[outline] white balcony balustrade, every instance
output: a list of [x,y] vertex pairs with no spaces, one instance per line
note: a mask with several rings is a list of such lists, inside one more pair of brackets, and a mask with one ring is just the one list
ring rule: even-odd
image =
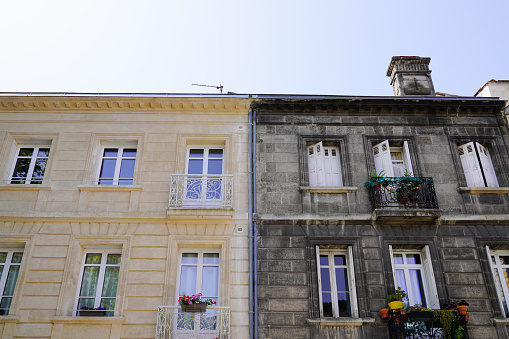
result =
[[228,209],[233,207],[233,175],[207,175],[173,174],[171,177],[169,203],[169,208],[215,208]]

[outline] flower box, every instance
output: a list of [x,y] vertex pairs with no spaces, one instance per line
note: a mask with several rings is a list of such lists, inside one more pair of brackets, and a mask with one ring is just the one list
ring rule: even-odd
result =
[[429,311],[411,311],[413,312],[408,312],[408,316],[412,321],[419,322],[428,322],[432,320],[433,318],[433,312]]
[[194,303],[192,304],[181,304],[181,308],[183,312],[198,313],[202,313],[206,312],[207,304],[205,303]]
[[106,311],[104,310],[80,310],[78,313],[79,316],[96,317],[102,317],[106,316]]

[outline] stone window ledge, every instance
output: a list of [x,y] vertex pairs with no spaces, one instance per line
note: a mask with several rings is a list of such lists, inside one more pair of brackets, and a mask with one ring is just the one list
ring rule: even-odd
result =
[[346,187],[324,186],[318,186],[314,187],[308,186],[301,186],[299,191],[312,193],[333,194],[355,193],[358,191],[358,187]]
[[18,315],[9,315],[5,316],[0,316],[0,324],[9,323],[17,323],[19,322],[21,317]]
[[7,185],[1,185],[0,187],[0,191],[36,191],[47,190],[51,190],[51,187],[46,185],[30,184],[11,184]]
[[307,319],[308,326],[342,326],[340,327],[347,326],[360,326],[374,324],[375,320],[374,318],[320,318],[316,319]]
[[508,326],[509,324],[509,318],[492,318],[491,320],[494,325],[497,326]]
[[210,208],[184,208],[168,207],[166,211],[167,211],[167,217],[174,219],[188,218],[190,216],[194,216],[200,218],[227,219],[232,219],[234,214],[234,209]]
[[458,189],[460,193],[469,193],[474,195],[483,194],[491,194],[504,195],[509,193],[509,187],[459,187],[459,189]]
[[72,316],[54,316],[50,318],[52,323],[57,324],[87,324],[91,323],[96,324],[105,324],[103,325],[112,324],[125,324],[125,317],[121,316],[107,317],[94,317]]
[[113,192],[142,191],[142,186],[140,185],[81,185],[77,187],[81,191],[103,192]]

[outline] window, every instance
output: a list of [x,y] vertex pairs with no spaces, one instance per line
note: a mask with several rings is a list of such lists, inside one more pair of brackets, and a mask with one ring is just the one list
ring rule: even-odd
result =
[[358,317],[357,303],[354,273],[352,257],[352,246],[344,249],[327,249],[317,246],[316,251],[317,255],[318,281],[320,304],[320,317]]
[[219,252],[212,250],[187,250],[182,252],[180,258],[178,294],[194,295],[202,292],[202,299],[211,299],[219,304],[219,285],[220,263]]
[[132,147],[122,147],[114,148],[106,147],[108,148],[103,148],[101,166],[99,174],[98,183],[100,185],[132,185],[134,180],[134,172],[137,149]]
[[188,151],[186,165],[186,174],[188,175],[186,187],[186,200],[190,201],[195,200],[209,201],[220,200],[222,191],[223,181],[222,175],[224,170],[224,152],[223,148],[211,147],[200,148],[192,146]]
[[342,179],[339,155],[339,147],[331,145],[323,145],[323,142],[319,142],[308,146],[307,149],[308,156],[309,182],[310,186],[343,186]]
[[407,249],[394,249],[390,246],[390,250],[395,284],[407,292],[408,300],[408,305],[412,306],[418,304],[428,308],[439,309],[440,307],[438,296],[433,273],[429,250],[429,246],[424,246],[421,250]]
[[500,304],[502,310],[505,315],[505,317],[509,317],[509,310],[507,302],[509,297],[509,250],[491,250],[487,245],[486,248],[491,267]]
[[76,307],[78,311],[84,307],[93,310],[100,307],[106,309],[106,315],[113,316],[114,313],[121,260],[121,251],[103,251],[91,250],[85,252],[80,278],[81,283],[77,294]]
[[469,143],[459,144],[458,148],[463,169],[468,187],[499,187],[497,179],[489,152],[488,147],[484,146],[477,142],[467,142]]
[[1,294],[0,298],[0,315],[8,315],[13,297],[14,291],[19,273],[23,254],[23,252],[18,250],[0,250],[0,290]]
[[16,157],[13,166],[9,183],[12,184],[42,184],[43,179],[50,150],[50,146],[19,146],[16,152]]
[[384,171],[386,177],[400,177],[408,174],[413,176],[413,172],[408,143],[407,141],[399,142],[389,142],[389,139],[373,145],[373,151],[374,155],[375,167],[377,173]]

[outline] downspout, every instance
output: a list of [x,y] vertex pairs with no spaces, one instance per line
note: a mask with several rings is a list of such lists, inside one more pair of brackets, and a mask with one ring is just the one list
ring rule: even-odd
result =
[[253,127],[252,110],[250,107],[249,112],[248,154],[248,212],[249,234],[248,239],[249,257],[248,261],[249,265],[249,338],[254,339],[254,306],[255,302],[253,284],[254,286],[254,273],[255,267],[253,263],[253,214],[253,182],[252,177],[253,169],[253,165],[252,161],[253,157]]
[[[258,339],[258,286],[257,263],[257,226],[256,222],[253,222],[253,262],[254,268],[253,272],[254,276],[253,289],[254,287],[254,339]],[[256,112],[257,111],[253,110],[252,115],[253,132],[252,139],[252,150],[253,154],[252,158],[253,192],[253,213],[257,213],[257,200],[256,159],[257,154],[256,149],[256,131],[257,127],[256,122]]]

